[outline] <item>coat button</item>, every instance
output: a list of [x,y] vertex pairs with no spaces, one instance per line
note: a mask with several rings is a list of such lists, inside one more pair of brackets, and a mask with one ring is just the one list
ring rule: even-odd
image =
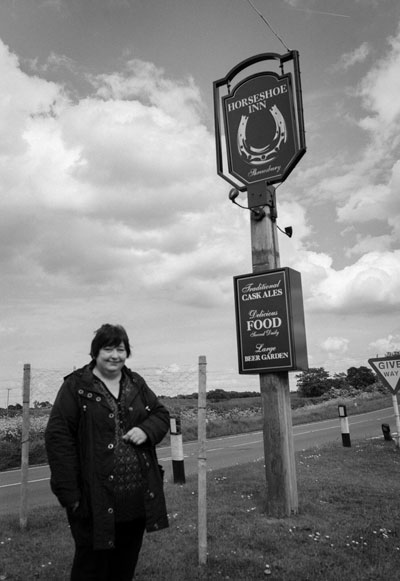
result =
[[100,402],[101,401],[101,397],[99,396],[96,397],[96,402]]
[[110,413],[109,416],[110,419],[113,419],[114,417],[114,413]]
[[114,475],[110,474],[112,475],[109,475],[108,479],[110,480],[108,481],[113,481],[114,479]]
[[114,542],[110,540],[109,542],[108,540],[108,546],[110,547],[114,547]]
[[93,395],[90,391],[87,395],[88,398],[92,398],[93,396]]
[[114,444],[110,443],[108,446],[108,450],[109,448],[110,450],[114,448]]
[[82,395],[84,392],[84,390],[83,389],[79,389],[78,392],[78,394]]
[[108,508],[108,512],[109,514],[113,514],[114,511],[113,508],[109,507],[111,508]]

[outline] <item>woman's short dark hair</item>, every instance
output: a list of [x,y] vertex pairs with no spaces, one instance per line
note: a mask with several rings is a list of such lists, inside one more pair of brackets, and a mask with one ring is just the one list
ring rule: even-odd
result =
[[130,356],[131,352],[128,336],[123,326],[119,325],[104,324],[95,332],[95,336],[92,341],[91,346],[90,354],[93,359],[96,359],[101,349],[105,347],[118,347],[123,341],[128,357]]

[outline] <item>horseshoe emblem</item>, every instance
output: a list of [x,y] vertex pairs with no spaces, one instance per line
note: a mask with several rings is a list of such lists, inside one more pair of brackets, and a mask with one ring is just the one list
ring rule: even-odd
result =
[[242,116],[239,124],[237,136],[237,146],[240,155],[245,158],[245,161],[252,165],[262,165],[274,159],[279,151],[282,143],[286,143],[287,137],[287,133],[286,124],[283,116],[276,105],[274,105],[268,110],[274,119],[276,128],[272,143],[269,144],[262,148],[256,148],[247,144],[246,133],[246,129],[249,116],[243,115]]

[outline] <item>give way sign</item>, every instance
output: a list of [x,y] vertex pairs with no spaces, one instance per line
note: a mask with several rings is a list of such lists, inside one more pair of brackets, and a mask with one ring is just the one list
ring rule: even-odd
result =
[[400,356],[388,356],[388,357],[369,359],[368,362],[377,374],[379,378],[390,390],[394,394],[396,394],[400,387]]

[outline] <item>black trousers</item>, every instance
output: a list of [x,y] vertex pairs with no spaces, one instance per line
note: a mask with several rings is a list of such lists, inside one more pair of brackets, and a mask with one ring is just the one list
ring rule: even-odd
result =
[[116,523],[115,534],[115,548],[108,550],[92,550],[92,528],[89,519],[77,519],[73,517],[69,519],[71,530],[75,543],[75,553],[70,577],[71,581],[132,581],[142,544],[145,527],[145,519],[137,519],[127,522]]

